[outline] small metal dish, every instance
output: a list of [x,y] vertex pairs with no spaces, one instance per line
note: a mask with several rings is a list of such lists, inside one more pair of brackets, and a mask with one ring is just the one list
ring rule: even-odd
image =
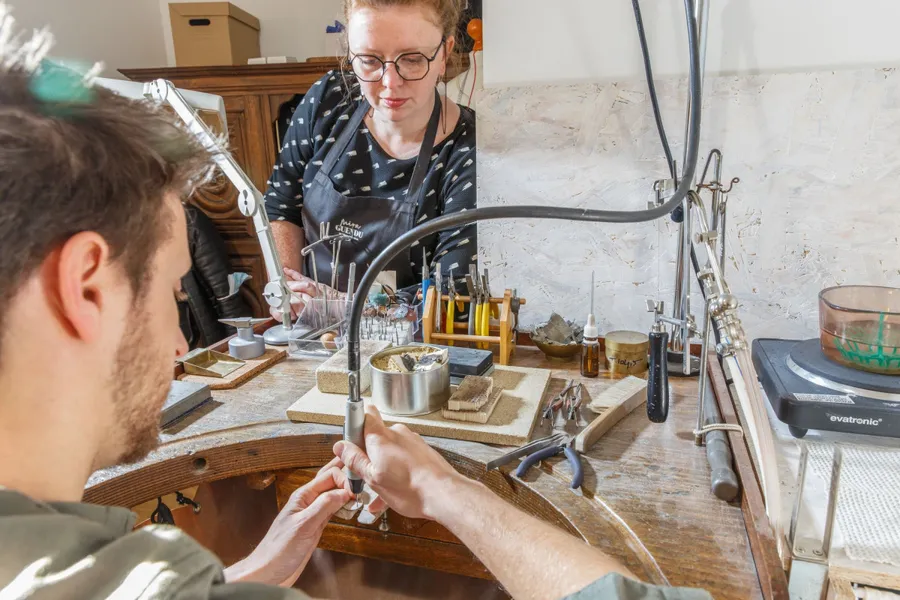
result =
[[198,348],[177,359],[183,365],[185,373],[195,375],[210,377],[223,378],[245,365],[245,361],[233,357],[229,355],[211,350],[207,348]]
[[415,416],[428,414],[438,410],[448,401],[450,394],[450,381],[449,358],[440,367],[424,371],[404,372],[396,372],[383,370],[374,366],[384,357],[411,352],[420,352],[424,349],[441,350],[435,347],[418,345],[393,347],[373,355],[369,362],[371,369],[371,401],[382,413],[401,416]]

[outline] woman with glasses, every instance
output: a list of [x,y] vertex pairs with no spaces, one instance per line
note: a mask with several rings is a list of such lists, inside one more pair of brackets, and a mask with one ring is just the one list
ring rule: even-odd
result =
[[[388,244],[415,226],[440,215],[476,207],[475,112],[457,105],[437,92],[455,44],[454,35],[461,11],[461,0],[344,0],[348,53],[346,67],[340,72],[331,72],[315,83],[304,97],[292,119],[266,192],[266,205],[278,249],[295,296],[294,311],[301,309],[305,298],[316,294],[315,285],[300,272],[305,265],[307,275],[316,274],[319,282],[331,282],[331,245],[316,245],[303,265],[301,250],[319,240],[322,224],[327,224],[330,235],[343,234],[348,238],[340,244],[338,289],[346,291],[348,263],[356,262],[358,283],[361,273]],[[420,284],[423,264],[432,272],[438,263],[443,273],[464,273],[477,256],[476,226],[472,225],[426,237],[390,265],[400,289]]]

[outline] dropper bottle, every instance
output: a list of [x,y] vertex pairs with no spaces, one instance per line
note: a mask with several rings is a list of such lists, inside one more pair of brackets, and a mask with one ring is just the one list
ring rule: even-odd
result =
[[583,332],[583,340],[581,366],[581,376],[593,378],[599,375],[600,367],[599,363],[600,357],[599,335],[595,320],[594,311],[594,274],[592,271],[591,288],[591,295],[590,312],[587,318],[587,322]]

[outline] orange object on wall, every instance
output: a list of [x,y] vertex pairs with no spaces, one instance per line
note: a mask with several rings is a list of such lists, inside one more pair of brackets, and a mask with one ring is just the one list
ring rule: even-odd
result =
[[467,26],[467,33],[474,41],[473,51],[483,51],[483,26],[482,19],[478,18],[474,19],[470,20]]

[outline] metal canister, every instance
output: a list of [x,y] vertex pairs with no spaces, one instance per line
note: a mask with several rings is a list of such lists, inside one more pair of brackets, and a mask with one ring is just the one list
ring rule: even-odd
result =
[[450,395],[450,383],[449,360],[445,361],[440,367],[422,371],[404,372],[392,372],[379,369],[375,365],[381,358],[405,352],[421,352],[424,346],[402,346],[388,349],[372,356],[370,360],[371,370],[371,400],[381,413],[402,416],[412,416],[428,414],[438,410],[446,403]]

